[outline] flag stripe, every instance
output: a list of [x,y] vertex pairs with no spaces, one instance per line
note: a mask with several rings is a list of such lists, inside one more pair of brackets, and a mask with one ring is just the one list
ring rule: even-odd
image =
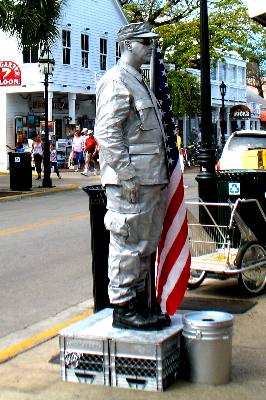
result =
[[187,231],[187,226],[184,222],[179,233],[175,238],[175,239],[172,245],[168,250],[167,248],[167,254],[163,262],[163,269],[161,270],[160,277],[160,286],[158,289],[158,297],[159,301],[161,299],[161,295],[163,288],[174,265],[175,265],[178,259],[179,262],[179,257],[182,253],[184,244],[185,244],[188,232]]
[[188,231],[186,212],[184,201],[184,195],[183,178],[181,170],[174,122],[166,76],[162,57],[158,48],[157,48],[154,66],[155,78],[155,94],[162,110],[162,120],[165,132],[165,144],[170,180],[167,190],[166,212],[160,241],[158,246],[156,263],[157,271],[156,284],[158,301],[161,303],[162,310],[171,315],[175,313],[182,300],[186,289],[189,276],[190,266],[190,259]]

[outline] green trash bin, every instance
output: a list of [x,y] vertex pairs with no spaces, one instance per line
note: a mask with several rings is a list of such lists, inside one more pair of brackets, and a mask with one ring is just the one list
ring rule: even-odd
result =
[[[218,202],[228,202],[228,200],[234,203],[238,198],[245,199],[258,199],[264,213],[266,214],[266,170],[226,170],[217,172],[217,182]],[[247,204],[241,204],[238,209],[239,214],[258,239],[264,243],[266,242],[265,227],[265,223],[262,218],[258,208],[256,204],[251,203]],[[228,225],[230,218],[230,211],[221,208],[219,211],[218,220],[220,224]],[[236,232],[236,240],[240,240],[240,234]]]

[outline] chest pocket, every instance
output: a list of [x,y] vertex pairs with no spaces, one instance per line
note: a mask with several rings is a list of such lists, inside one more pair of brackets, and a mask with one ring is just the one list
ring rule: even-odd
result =
[[139,115],[141,122],[140,128],[143,130],[149,130],[159,128],[159,124],[154,106],[151,100],[149,99],[140,99],[135,101],[136,110]]

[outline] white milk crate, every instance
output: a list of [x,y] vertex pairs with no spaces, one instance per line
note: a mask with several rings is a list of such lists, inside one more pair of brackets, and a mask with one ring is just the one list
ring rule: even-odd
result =
[[105,309],[65,329],[60,332],[60,354],[61,376],[63,381],[77,382],[126,388],[130,388],[154,391],[164,391],[171,383],[175,382],[180,372],[180,339],[183,326],[181,316],[177,315],[171,318],[172,322],[171,326],[160,331],[141,331],[112,328],[112,309]]
[[110,310],[106,309],[87,318],[61,331],[59,339],[60,343],[60,355],[61,377],[63,381],[76,382],[100,385],[110,385],[109,361],[108,346],[108,340],[104,333],[106,331],[99,326],[104,324],[106,318],[110,314]]
[[114,329],[114,336],[109,340],[111,375],[111,385],[114,387],[131,388],[152,391],[163,391],[179,377],[180,373],[180,342],[183,325],[182,324],[181,316],[173,316],[171,326],[161,331],[147,331],[141,332],[139,331]]

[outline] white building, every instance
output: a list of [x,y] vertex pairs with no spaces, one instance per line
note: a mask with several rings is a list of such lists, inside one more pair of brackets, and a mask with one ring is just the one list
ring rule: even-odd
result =
[[[223,80],[226,86],[226,92],[224,98],[226,129],[225,135],[226,139],[233,131],[240,129],[260,129],[260,110],[261,104],[254,102],[247,91],[246,78],[246,61],[240,58],[236,52],[231,52],[230,54],[223,57],[223,61],[218,61],[215,67],[211,67],[211,94],[212,116],[213,134],[216,138],[217,142],[221,143],[221,131],[220,124],[221,118],[222,98],[220,90],[220,86]],[[190,120],[185,116],[181,122],[183,133],[183,140],[185,147],[193,138],[190,133],[194,129],[198,130],[200,123],[200,117],[196,116]],[[200,70],[189,69],[189,72],[200,79]],[[247,109],[247,106],[249,111],[243,113],[241,110]]]
[[[56,139],[65,137],[72,132],[77,123],[82,127],[93,127],[95,112],[95,91],[97,80],[110,68],[116,63],[118,55],[118,47],[115,39],[116,33],[127,21],[118,0],[67,0],[58,24],[60,35],[50,53],[55,61],[54,73],[50,80],[48,91],[49,104],[48,121],[55,121],[55,130],[54,134]],[[38,58],[38,50],[33,48],[27,51],[19,51],[17,47],[17,41],[0,31],[1,48],[0,53],[0,170],[7,169],[7,145],[14,148],[16,141],[26,141],[35,132],[39,132],[41,123],[44,119],[44,91],[43,76],[39,73]],[[19,77],[21,71],[21,84],[18,83]],[[4,63],[9,60],[13,63]]]

